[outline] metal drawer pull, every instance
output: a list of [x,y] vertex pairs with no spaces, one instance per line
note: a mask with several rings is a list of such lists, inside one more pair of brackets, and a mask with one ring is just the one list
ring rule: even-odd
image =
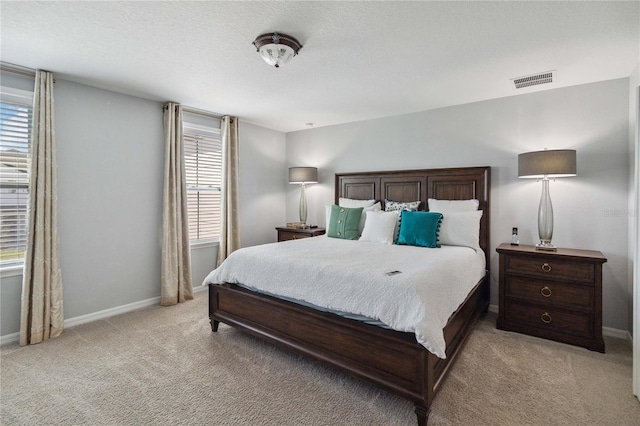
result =
[[541,317],[542,322],[546,323],[547,324],[551,322],[552,320],[552,319],[548,312],[546,312],[542,314]]
[[542,270],[545,272],[551,272],[552,268],[551,267],[548,263],[544,263],[542,266]]
[[544,286],[540,291],[541,295],[544,297],[550,297],[552,293],[551,289],[547,286]]

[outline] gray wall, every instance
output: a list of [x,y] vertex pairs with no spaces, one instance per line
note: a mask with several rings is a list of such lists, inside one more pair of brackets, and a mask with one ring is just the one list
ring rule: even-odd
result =
[[[627,289],[629,318],[628,321],[628,328],[631,335],[633,335],[634,324],[632,315],[633,309],[634,279],[633,279],[634,267],[637,267],[639,248],[636,246],[637,242],[638,223],[640,212],[638,208],[640,182],[638,158],[639,158],[640,140],[639,132],[640,110],[640,62],[632,72],[629,81],[629,165],[630,175],[627,213],[630,239],[628,243],[629,257],[628,267],[629,281],[629,285]],[[640,283],[635,283],[638,287],[636,291],[640,291]]]
[[241,243],[243,247],[277,241],[275,226],[284,226],[285,210],[285,192],[287,179],[286,156],[286,141],[284,133],[257,126],[240,121],[239,133],[240,139],[240,221],[241,225],[240,230]]
[[58,150],[59,228],[64,295],[65,318],[70,318],[154,297],[159,295],[162,207],[162,190],[164,154],[163,141],[162,104],[58,79],[55,88],[56,137]]
[[[618,80],[511,97],[400,116],[284,134],[240,121],[240,211],[242,247],[276,241],[275,226],[297,219],[299,187],[286,184],[288,166],[318,166],[320,184],[307,186],[310,223],[324,225],[323,206],[334,201],[334,172],[482,165],[492,166],[492,303],[497,304],[497,257],[493,248],[509,239],[511,226],[519,226],[523,245],[537,241],[536,215],[541,185],[534,181],[517,179],[517,153],[538,149],[573,148],[578,150],[578,176],[550,183],[556,223],[553,242],[559,246],[601,250],[609,259],[604,268],[604,326],[627,331],[630,308],[627,298],[630,286],[628,234],[630,230],[626,212],[629,205],[629,155],[630,79]],[[66,319],[153,298],[159,296],[160,242],[163,153],[161,104],[58,79],[55,90],[59,174],[60,230]],[[18,332],[21,276],[3,277],[0,289],[0,335]],[[192,250],[193,286],[198,286],[215,263],[216,247]]]
[[[550,188],[555,220],[553,242],[556,246],[599,250],[609,259],[604,268],[604,326],[622,330],[628,330],[627,290],[630,278],[628,271],[628,218],[618,212],[626,212],[629,192],[628,130],[629,122],[629,78],[534,93],[405,115],[295,132],[287,134],[287,161],[289,166],[318,166],[320,183],[308,186],[309,223],[324,225],[323,206],[334,201],[334,172],[344,172],[461,166],[492,166],[491,238],[492,304],[497,304],[497,281],[498,261],[495,246],[510,240],[511,227],[519,227],[521,244],[537,243],[537,209],[542,185],[534,180],[518,180],[517,175],[517,154],[528,151],[565,148],[577,150],[578,176],[552,182]],[[298,195],[297,187],[287,190],[287,221],[297,218]]]
[[[161,222],[164,150],[163,145],[162,104],[97,88],[57,79],[55,90],[56,135],[58,152],[59,228],[64,295],[65,320],[158,297],[160,293]],[[285,138],[284,134],[241,122],[239,131],[241,151],[240,178],[241,227],[243,246],[277,240],[274,227],[282,223],[284,216],[284,172]],[[4,336],[19,331],[21,276],[3,276],[0,288],[0,335]],[[208,272],[215,267],[217,250],[217,246],[192,249],[193,285],[199,286]]]

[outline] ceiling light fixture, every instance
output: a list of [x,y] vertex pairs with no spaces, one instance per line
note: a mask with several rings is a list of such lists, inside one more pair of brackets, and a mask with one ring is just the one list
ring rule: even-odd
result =
[[253,44],[261,55],[264,61],[268,64],[279,68],[280,65],[288,63],[293,57],[297,55],[299,51],[303,46],[294,38],[286,34],[283,34],[274,32],[260,35],[255,40]]

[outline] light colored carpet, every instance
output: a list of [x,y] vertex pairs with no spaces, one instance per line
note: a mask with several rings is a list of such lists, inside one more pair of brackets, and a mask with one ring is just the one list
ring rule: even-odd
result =
[[[211,332],[207,315],[206,293],[198,293],[195,300],[173,307],[155,307],[67,329],[61,337],[38,345],[21,348],[14,343],[1,348],[1,425],[7,425],[410,425],[417,424],[412,404],[376,387],[358,381],[243,334],[225,325],[215,335]],[[640,403],[631,393],[632,354],[627,342],[607,338],[607,354],[600,354],[583,349],[495,329],[495,316],[487,315],[475,329],[432,406],[429,425],[640,425]]]

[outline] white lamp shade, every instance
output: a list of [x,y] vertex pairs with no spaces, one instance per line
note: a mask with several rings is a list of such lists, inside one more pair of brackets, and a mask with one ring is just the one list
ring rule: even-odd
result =
[[318,179],[318,169],[314,167],[290,167],[289,170],[289,183],[296,184],[317,183]]

